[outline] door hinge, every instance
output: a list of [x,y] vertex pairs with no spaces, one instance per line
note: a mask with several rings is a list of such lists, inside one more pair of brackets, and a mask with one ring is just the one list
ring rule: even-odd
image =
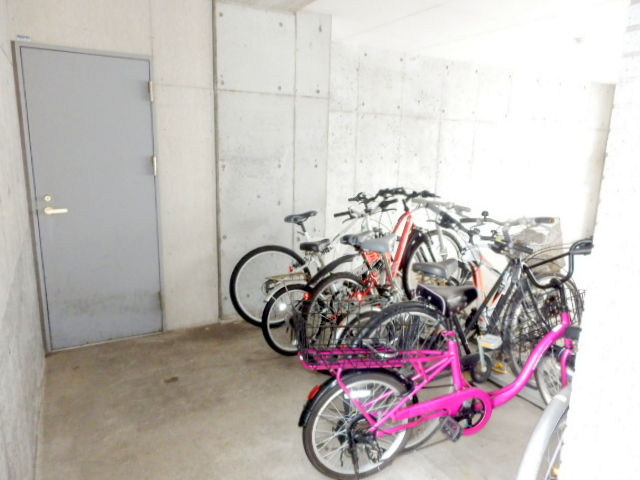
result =
[[158,294],[160,306],[161,311],[164,311],[165,309],[163,297],[162,291],[159,291]]
[[155,102],[154,101],[153,82],[149,80],[148,84],[149,98],[151,103]]
[[153,173],[154,177],[157,177],[157,159],[155,155],[151,157],[151,160],[153,169]]

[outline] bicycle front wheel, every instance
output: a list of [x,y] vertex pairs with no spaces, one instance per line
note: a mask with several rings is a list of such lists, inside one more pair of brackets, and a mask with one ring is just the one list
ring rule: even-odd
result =
[[305,264],[304,259],[291,249],[276,245],[269,245],[254,249],[241,258],[234,268],[230,280],[230,297],[235,309],[242,318],[254,326],[260,326],[264,309],[269,296],[286,283],[305,283],[310,277],[310,273]]
[[[509,299],[505,317],[501,319],[503,344],[503,352],[514,375],[518,375],[533,350],[538,343],[552,328],[560,323],[562,306],[557,292],[551,289],[541,290],[527,284],[524,289],[531,288],[531,293],[524,293],[522,288],[514,292]],[[566,298],[581,298],[574,282],[566,282],[564,286]],[[582,304],[580,299],[580,304],[572,307],[581,309],[572,313],[572,325],[579,325]]]
[[[536,367],[534,377],[543,402],[547,405],[551,402],[554,396],[559,393],[562,388],[562,372],[560,358],[561,349],[553,346],[541,359]],[[571,381],[574,371],[573,367],[575,360],[570,358],[567,366],[569,382]]]
[[[307,423],[303,428],[303,445],[307,456],[313,466],[323,474],[332,478],[348,480],[360,478],[374,474],[390,464],[397,454],[402,451],[408,437],[406,429],[378,437],[368,430],[372,427],[351,399],[355,399],[362,405],[366,405],[367,413],[376,418],[380,418],[405,399],[406,387],[392,373],[360,371],[344,375],[342,379],[351,395],[351,398],[336,384],[317,394],[320,396],[311,409]],[[397,423],[389,421],[381,425],[377,430],[382,431],[407,423],[407,419]]]
[[285,285],[274,293],[265,307],[262,318],[261,326],[264,337],[267,343],[273,350],[282,355],[289,356],[295,355],[298,350],[297,333],[300,327],[304,297],[310,290],[303,284]]

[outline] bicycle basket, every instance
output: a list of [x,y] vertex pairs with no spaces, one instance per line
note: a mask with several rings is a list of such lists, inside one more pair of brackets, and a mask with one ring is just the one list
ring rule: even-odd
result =
[[440,334],[439,324],[435,323],[428,324],[409,315],[404,318],[398,317],[395,321],[373,328],[371,323],[379,311],[366,303],[353,304],[348,311],[336,316],[322,315],[310,315],[302,321],[298,332],[299,355],[304,367],[313,370],[367,368],[400,368],[412,359],[421,358],[427,350],[443,347],[443,338]]
[[[517,234],[513,235],[513,240],[521,242],[528,247],[534,250],[533,254],[518,253],[516,254],[520,259],[525,259],[531,264],[537,263],[551,258],[562,252],[563,248],[562,235],[562,231],[560,219],[556,218],[556,220],[551,226],[545,225],[541,225],[528,228]],[[564,268],[566,263],[564,258],[542,265],[536,269],[535,273],[557,273]]]
[[[509,336],[505,339],[513,356],[519,357],[522,364],[541,339],[553,328],[561,323],[562,302],[556,290],[536,290],[533,298],[527,297],[515,309],[510,312],[510,317],[506,320],[511,324]],[[573,325],[580,325],[582,313],[584,306],[584,291],[565,288],[565,294],[569,311]]]

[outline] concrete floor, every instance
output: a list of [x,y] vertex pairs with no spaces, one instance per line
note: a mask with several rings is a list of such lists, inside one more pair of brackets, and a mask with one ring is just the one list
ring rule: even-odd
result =
[[[43,415],[40,427],[37,479],[42,480],[97,480],[132,479],[139,480],[280,479],[313,480],[326,478],[314,469],[305,456],[297,421],[309,390],[327,377],[303,369],[296,357],[283,357],[270,350],[264,341],[260,330],[245,323],[233,323],[150,336],[60,352],[47,357]],[[390,467],[374,476],[378,480],[514,479],[524,446],[542,410],[521,399],[516,399],[495,411],[489,426],[474,437],[464,437],[456,443],[445,441],[398,458]]]

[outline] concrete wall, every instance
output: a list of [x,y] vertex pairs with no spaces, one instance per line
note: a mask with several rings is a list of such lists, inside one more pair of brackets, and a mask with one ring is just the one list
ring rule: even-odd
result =
[[157,154],[159,170],[158,182],[165,317],[167,328],[172,329],[216,322],[218,307],[217,297],[216,194],[213,89],[213,47],[212,2],[208,0],[188,0],[181,2],[166,0],[99,0],[90,2],[30,0],[7,0],[10,39],[26,34],[35,43],[64,46],[103,51],[152,56],[155,93],[155,122]]
[[485,209],[500,219],[528,215],[551,215],[561,217],[566,239],[578,238],[592,233],[611,109],[614,86],[559,78],[552,78],[498,68],[334,43],[331,56],[331,91],[330,102],[327,213],[343,207],[346,193],[397,185],[418,189],[434,190],[443,197],[470,206],[478,213]]
[[0,480],[31,479],[35,477],[36,438],[42,393],[43,371],[43,350],[30,223],[28,211],[25,175],[23,164],[9,30],[9,18],[6,0],[0,0]]
[[592,256],[580,260],[577,267],[585,272],[585,286],[589,291],[572,394],[565,448],[563,452],[562,478],[569,480],[605,478],[631,479],[637,477],[640,470],[637,434],[640,422],[630,411],[630,406],[635,404],[640,393],[640,385],[635,374],[637,357],[634,334],[637,330],[637,316],[630,312],[629,299],[634,297],[640,265],[637,259],[637,239],[640,232],[637,221],[637,208],[640,203],[640,165],[638,161],[640,121],[640,2],[633,0],[629,10],[629,18],[619,82],[616,88],[612,118],[594,240],[595,246]]
[[329,71],[331,24],[330,17],[307,13],[270,12],[232,4],[216,3],[216,59],[218,152],[221,316],[232,318],[236,314],[229,299],[228,284],[232,269],[240,258],[251,249],[268,244],[293,245],[294,229],[283,221],[285,215],[316,209],[320,214],[310,222],[311,235],[323,235],[326,197],[327,153],[327,132],[329,93]]
[[223,318],[235,316],[228,295],[228,281],[234,265],[244,253],[258,246],[274,243],[291,246],[291,226],[281,222],[284,215],[314,208],[327,216],[311,221],[318,237],[339,231],[340,224],[331,215],[346,208],[346,199],[359,191],[374,192],[381,187],[398,186],[435,191],[444,197],[472,207],[478,214],[485,209],[500,219],[528,215],[560,216],[566,240],[592,234],[614,86],[532,74],[330,42],[330,17],[267,11],[233,4],[216,3],[216,42],[221,314]]

